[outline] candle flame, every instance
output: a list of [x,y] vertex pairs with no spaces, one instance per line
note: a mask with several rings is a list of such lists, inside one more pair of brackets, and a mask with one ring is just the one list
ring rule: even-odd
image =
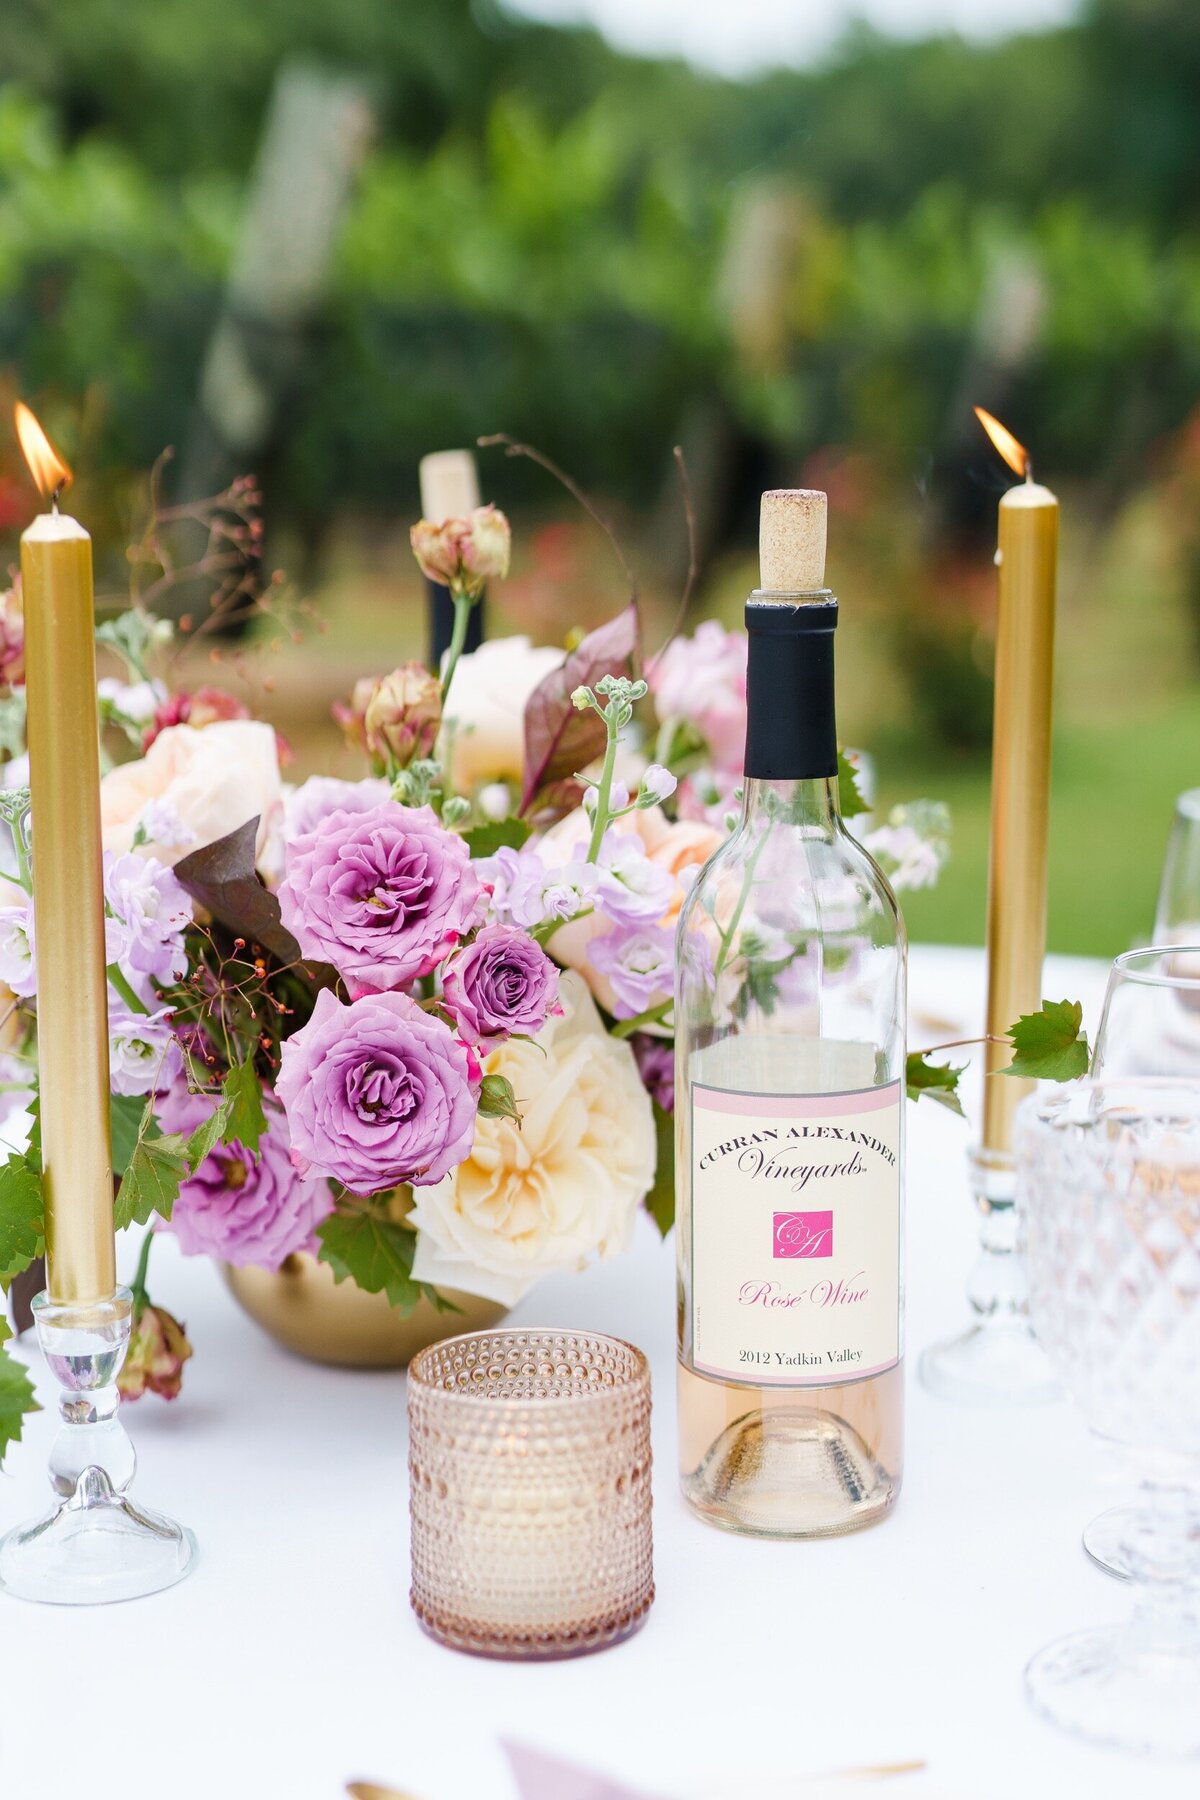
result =
[[1017,475],[1024,476],[1030,472],[1030,453],[995,417],[979,406],[975,406],[973,410],[995,448],[1007,464]]
[[17,401],[14,409],[15,427],[22,451],[34,480],[41,494],[46,497],[54,497],[73,480],[71,470],[52,445],[34,414],[23,402]]

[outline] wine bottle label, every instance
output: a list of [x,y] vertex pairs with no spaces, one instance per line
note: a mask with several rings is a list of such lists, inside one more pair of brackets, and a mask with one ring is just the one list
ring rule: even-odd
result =
[[874,1376],[895,1365],[900,1354],[901,1083],[848,1092],[798,1096],[748,1094],[691,1083],[693,1364],[700,1372],[757,1386],[824,1386]]

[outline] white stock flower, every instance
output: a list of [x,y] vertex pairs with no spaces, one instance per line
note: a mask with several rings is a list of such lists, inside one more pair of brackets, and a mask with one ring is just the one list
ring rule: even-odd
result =
[[[121,854],[131,849],[139,822],[145,827],[147,811],[156,800],[167,808],[173,836],[181,827],[194,834],[193,847],[202,847],[220,839],[256,815],[259,819],[257,845],[260,855],[277,826],[283,809],[275,732],[267,723],[249,720],[225,720],[200,728],[184,724],[162,730],[144,757],[111,769],[101,781],[101,811],[104,848]],[[147,838],[145,847],[170,865],[182,857],[183,847]]]
[[36,994],[37,976],[34,936],[34,915],[31,901],[25,900],[0,907],[0,981],[15,997],[28,998]]
[[437,1185],[417,1189],[409,1222],[419,1230],[413,1270],[416,1279],[472,1292],[512,1306],[546,1273],[581,1267],[589,1256],[611,1257],[627,1247],[639,1203],[653,1181],[656,1157],[654,1115],[630,1045],[608,1036],[582,979],[569,972],[560,981],[562,1016],[550,1019],[534,1043],[513,1038],[485,1058],[484,1073],[503,1075],[511,1082],[523,1115],[520,1129],[510,1119],[478,1118],[472,1154]]
[[103,677],[97,683],[98,697],[125,720],[136,726],[146,726],[151,723],[158,708],[167,698],[167,690],[161,682],[146,680],[128,685],[113,677]]

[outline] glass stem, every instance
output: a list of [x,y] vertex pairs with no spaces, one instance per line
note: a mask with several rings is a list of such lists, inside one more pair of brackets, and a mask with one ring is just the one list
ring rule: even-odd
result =
[[1200,1499],[1194,1489],[1178,1477],[1149,1476],[1143,1479],[1137,1504],[1131,1511],[1130,1524],[1122,1548],[1137,1588],[1137,1598],[1129,1629],[1138,1650],[1195,1655],[1200,1647],[1200,1631],[1196,1611],[1196,1582],[1200,1567]]

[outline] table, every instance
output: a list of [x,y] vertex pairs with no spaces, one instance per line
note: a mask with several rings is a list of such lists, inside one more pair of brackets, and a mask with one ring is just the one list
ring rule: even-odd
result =
[[[670,1796],[711,1784],[753,1800],[757,1775],[779,1779],[848,1765],[925,1758],[928,1770],[887,1784],[895,1800],[943,1795],[1005,1800],[1087,1792],[1090,1800],[1196,1796],[1196,1767],[1147,1764],[1077,1744],[1036,1719],[1021,1696],[1025,1659],[1055,1634],[1124,1616],[1128,1592],[1087,1563],[1078,1536],[1087,1518],[1126,1495],[1128,1474],[1107,1469],[1077,1414],[1065,1404],[990,1414],[934,1401],[915,1382],[915,1353],[965,1320],[964,1288],[976,1234],[964,1169],[969,1127],[927,1103],[910,1110],[908,1335],[910,1352],[908,1474],[898,1511],[878,1528],[842,1540],[778,1545],[731,1538],[694,1520],[677,1496],[674,1473],[673,1254],[645,1220],[631,1255],[574,1277],[550,1280],[516,1312],[516,1320],[611,1331],[642,1344],[655,1377],[657,1603],[643,1632],[620,1648],[580,1661],[526,1669],[469,1659],[427,1641],[407,1608],[407,1486],[403,1376],[326,1370],[288,1357],[238,1311],[211,1265],[179,1258],[173,1239],[155,1248],[154,1295],[184,1318],[197,1350],[179,1403],[144,1401],[128,1412],[141,1463],[136,1494],[194,1527],[202,1549],[196,1574],[169,1593],[115,1608],[67,1612],[0,1598],[0,1793],[15,1800],[137,1800],[336,1800],[354,1775],[391,1782],[426,1800],[512,1800],[501,1734],[607,1770],[633,1787]],[[913,950],[914,1048],[935,1040],[920,1014],[967,1026],[982,1017],[982,957],[977,951]],[[42,1508],[51,1418],[35,1417],[0,1486],[0,1528]],[[1104,977],[1099,964],[1052,960],[1046,992],[1085,1000],[1093,1030]],[[122,1273],[129,1278],[137,1245],[123,1244]]]

